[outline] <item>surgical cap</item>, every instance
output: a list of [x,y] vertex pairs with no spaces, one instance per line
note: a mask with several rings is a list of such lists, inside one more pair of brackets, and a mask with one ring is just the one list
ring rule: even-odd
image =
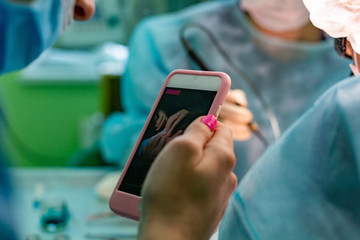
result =
[[331,36],[335,38],[343,37],[347,37],[351,44],[353,49],[358,53],[360,53],[360,0],[303,0],[305,5],[310,13],[310,19],[315,26],[323,30]]

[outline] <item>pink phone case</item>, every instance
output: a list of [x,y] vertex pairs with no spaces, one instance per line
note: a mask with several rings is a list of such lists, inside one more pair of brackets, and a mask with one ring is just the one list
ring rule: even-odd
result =
[[110,199],[109,205],[111,210],[119,215],[135,220],[139,220],[140,214],[140,205],[141,197],[124,192],[118,190],[121,183],[134,156],[142,138],[150,122],[158,104],[171,77],[176,74],[200,75],[205,76],[215,76],[220,77],[222,81],[214,100],[208,113],[215,115],[219,105],[222,105],[228,92],[230,88],[231,82],[230,77],[226,73],[220,72],[205,71],[183,70],[179,69],[174,71],[170,73],[165,81],[159,94],[153,106],[145,124],[126,164],[118,182],[116,186]]

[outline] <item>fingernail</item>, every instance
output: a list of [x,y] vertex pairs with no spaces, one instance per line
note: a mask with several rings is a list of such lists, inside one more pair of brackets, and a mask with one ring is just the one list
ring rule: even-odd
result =
[[206,125],[208,126],[211,131],[214,131],[215,128],[217,123],[217,120],[214,115],[210,114],[206,116],[201,119],[201,123],[202,122]]

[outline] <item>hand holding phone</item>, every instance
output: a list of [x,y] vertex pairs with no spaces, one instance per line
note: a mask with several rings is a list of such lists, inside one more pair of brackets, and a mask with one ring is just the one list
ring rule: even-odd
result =
[[182,70],[176,70],[168,76],[152,109],[137,142],[134,147],[132,152],[115,189],[110,200],[110,207],[115,213],[135,220],[139,220],[140,211],[141,190],[148,172],[151,166],[158,154],[166,145],[181,135],[186,129],[190,123],[200,116],[211,114],[218,116],[222,105],[230,87],[230,78],[225,73],[217,72]]
[[230,196],[235,189],[237,184],[236,176],[232,172],[235,162],[233,147],[232,134],[228,127],[218,122],[214,132],[210,131],[208,127],[197,118],[186,130],[184,134],[168,144],[158,156],[147,176],[142,193],[141,212],[139,231],[139,239],[209,239],[216,228],[223,214]]

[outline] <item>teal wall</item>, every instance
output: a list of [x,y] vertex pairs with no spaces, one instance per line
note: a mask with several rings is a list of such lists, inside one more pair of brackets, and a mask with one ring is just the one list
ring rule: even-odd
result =
[[13,164],[17,166],[63,166],[68,164],[70,157],[79,152],[79,129],[80,121],[85,117],[100,110],[100,84],[88,82],[74,83],[42,83],[26,84],[20,80],[20,73],[13,73],[0,77],[1,104],[4,112],[10,123],[11,127],[21,141],[17,141],[13,134],[9,134],[9,131],[2,130],[3,136],[3,145]]

